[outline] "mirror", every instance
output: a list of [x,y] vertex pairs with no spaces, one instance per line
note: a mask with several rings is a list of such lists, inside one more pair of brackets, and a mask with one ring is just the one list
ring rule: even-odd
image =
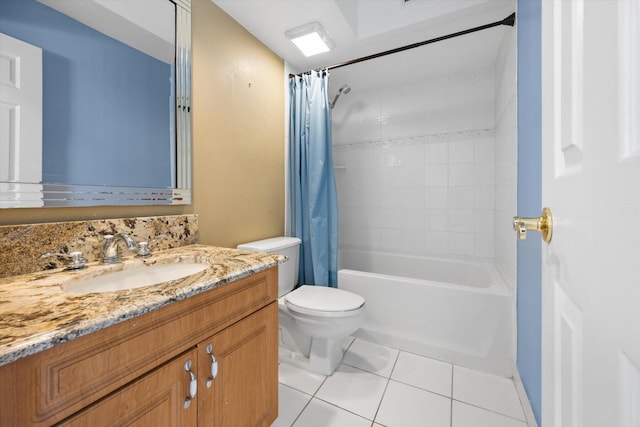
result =
[[0,208],[31,207],[122,205],[191,204],[191,33],[190,0],[1,0],[0,6]]

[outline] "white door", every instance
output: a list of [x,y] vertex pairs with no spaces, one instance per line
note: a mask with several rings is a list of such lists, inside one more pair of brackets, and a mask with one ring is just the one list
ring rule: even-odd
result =
[[0,32],[0,207],[8,206],[12,207],[16,206],[33,207],[42,205],[41,183],[42,177],[42,56],[41,49]]
[[554,235],[550,244],[543,244],[542,322],[542,427],[640,427],[640,0],[542,0],[542,87],[543,205],[550,207],[554,217]]
[[40,182],[42,177],[42,56],[40,48],[4,34],[0,33],[0,181],[19,182]]

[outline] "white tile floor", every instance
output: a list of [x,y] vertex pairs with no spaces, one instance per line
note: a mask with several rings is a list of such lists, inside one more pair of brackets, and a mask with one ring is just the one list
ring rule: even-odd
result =
[[448,363],[389,348],[355,338],[345,343],[348,348],[342,363],[331,376],[319,375],[282,363],[279,368],[279,416],[273,427],[384,427],[527,427],[525,416],[512,380],[484,373]]

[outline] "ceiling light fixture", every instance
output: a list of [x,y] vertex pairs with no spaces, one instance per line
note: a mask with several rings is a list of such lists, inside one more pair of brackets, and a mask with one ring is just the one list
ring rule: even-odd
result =
[[310,56],[331,50],[334,46],[334,44],[327,34],[322,26],[319,22],[314,22],[286,31],[285,33],[286,37],[290,39],[306,57]]

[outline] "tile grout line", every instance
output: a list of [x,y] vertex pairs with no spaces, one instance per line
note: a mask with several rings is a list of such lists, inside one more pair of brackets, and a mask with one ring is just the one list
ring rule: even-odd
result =
[[401,351],[399,350],[396,356],[394,361],[393,366],[389,374],[389,377],[385,377],[387,378],[387,382],[385,385],[385,387],[380,400],[377,407],[372,420],[372,426],[374,422],[375,423],[376,423],[376,419],[381,406],[382,402],[383,401],[388,388],[389,384],[391,380],[391,377],[395,368]]
[[[348,411],[344,408],[341,408],[333,404],[322,399],[316,397],[318,392],[330,376],[331,375],[327,375],[323,380],[311,396],[311,397],[304,406],[293,421],[291,425],[292,426],[295,424],[305,410],[307,408],[314,398],[321,401],[343,410],[353,413],[354,412]],[[353,344],[355,341],[355,337],[344,351],[343,356]],[[288,387],[301,392],[305,393],[300,390],[298,390],[285,384],[282,384]],[[366,418],[354,413],[354,414],[366,419]],[[277,364],[280,365],[281,361]]]
[[[355,337],[354,341],[358,339],[362,340],[362,341],[377,345],[388,348],[388,349],[397,350],[398,352],[420,357],[453,366],[459,366],[468,369],[477,370],[472,368],[468,368],[462,365],[457,365],[451,362],[437,357],[427,356],[423,354],[406,350],[403,350],[397,347],[387,345],[379,344],[373,341],[367,341],[363,338]],[[489,372],[479,371],[487,374],[494,375]],[[349,348],[352,346],[350,344]]]
[[453,427],[453,401],[454,401],[453,397],[454,379],[454,374],[455,368],[454,370],[454,365],[452,362],[451,367],[451,376],[450,397],[450,427]]
[[[375,421],[370,420],[364,416],[347,409],[339,406],[333,403],[317,397],[313,397],[315,398],[312,398],[330,405],[341,410],[352,414],[356,416],[365,420],[370,421],[373,423]],[[312,400],[308,401],[311,402],[311,401]]]
[[[323,380],[311,396],[311,397],[300,411],[296,417],[293,421],[291,425],[292,426],[294,425],[311,402],[315,397],[317,393],[327,380],[330,376],[326,376]],[[282,384],[294,390],[295,390],[308,395],[308,394],[304,392],[293,387],[288,386],[287,384]],[[318,398],[318,400],[322,400],[324,402],[323,400]]]
[[[457,402],[480,409],[484,410],[488,412],[514,420],[525,424],[525,426],[528,426],[528,422],[526,419],[526,415],[523,408],[523,415],[525,419],[516,418],[515,416],[505,414],[496,410],[485,407],[469,402],[459,399],[454,398],[453,389],[455,366],[461,367],[465,369],[472,369],[461,365],[452,364],[452,377],[451,396],[452,404],[451,415],[453,419],[453,403]],[[488,373],[481,371],[477,371],[487,374],[504,378],[498,375]],[[520,400],[520,396],[518,396],[518,402],[522,410],[522,403]]]
[[[329,376],[325,376],[310,398],[294,419],[291,425],[293,426],[300,418],[302,414],[308,407],[312,400],[316,399],[339,409],[371,422],[372,427],[377,423],[376,418],[378,416],[381,406],[389,387],[394,372],[397,367],[400,355],[404,351],[392,347],[384,346],[398,351],[393,362],[392,367],[388,376],[386,376],[343,362],[341,364],[357,370],[378,376],[387,380],[381,397],[379,401],[375,412],[371,421],[366,417],[330,402],[317,397],[318,392],[326,382]],[[482,410],[504,417],[528,426],[525,413],[525,420],[501,412],[458,399],[454,398],[455,369],[457,365],[426,356],[418,355],[430,359],[443,362],[449,364],[451,374],[450,389],[450,395],[448,396],[411,384],[395,380],[399,384],[403,384],[410,387],[450,399],[450,427],[453,427],[453,410],[455,401]],[[345,355],[352,346],[357,338],[354,338],[344,350]],[[309,397],[309,394],[283,383],[287,387],[305,394]],[[408,352],[404,353],[416,355],[416,353]],[[522,408],[522,402],[519,402]]]
[[[297,421],[300,417],[301,415],[308,406],[313,399],[313,396],[311,396],[311,397],[306,403],[300,411],[292,422],[290,426],[292,427]],[[299,392],[304,393],[299,390],[296,389],[285,384],[283,384],[283,385]]]
[[476,404],[471,403],[467,402],[457,399],[452,399],[452,401],[454,401],[470,406],[490,412],[522,423],[526,426],[528,425],[526,420],[523,420],[510,415],[507,415],[503,413],[485,407],[479,406]]
[[[423,391],[427,393],[446,398],[447,399],[452,399],[452,396],[444,394],[425,388],[409,383],[395,379],[393,379],[389,377],[388,379],[400,384],[410,387],[417,390]],[[371,373],[375,375],[377,375],[377,374],[364,370],[362,371],[364,372]],[[382,378],[388,378],[383,376],[379,375],[378,376]],[[354,367],[355,369],[359,369],[360,368]],[[347,365],[350,366],[352,365]]]

